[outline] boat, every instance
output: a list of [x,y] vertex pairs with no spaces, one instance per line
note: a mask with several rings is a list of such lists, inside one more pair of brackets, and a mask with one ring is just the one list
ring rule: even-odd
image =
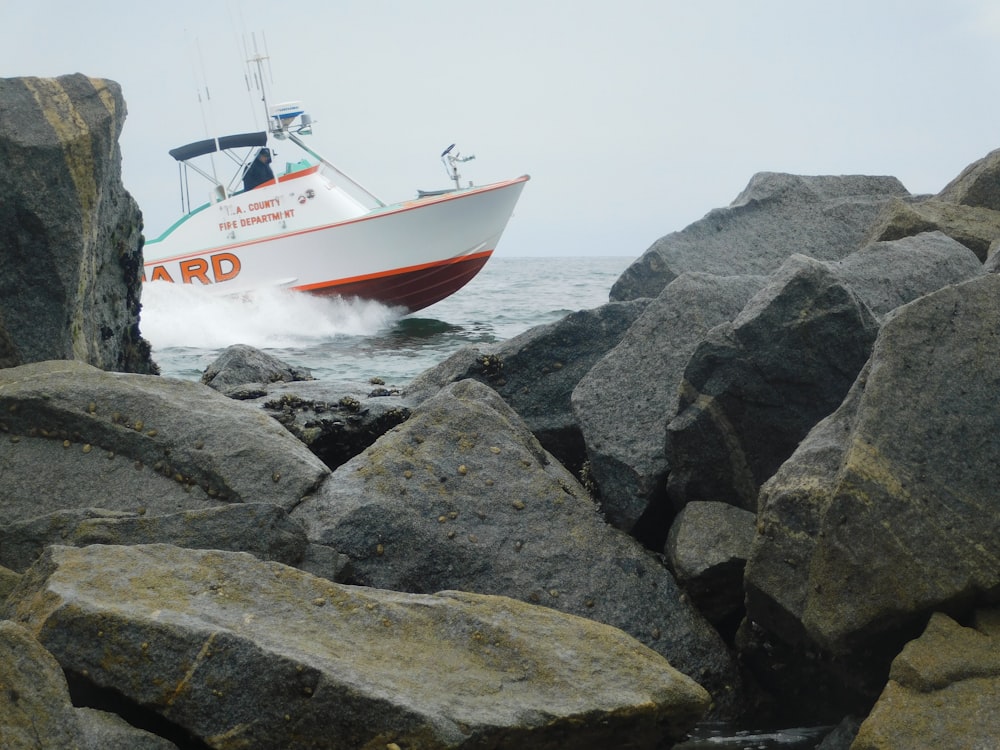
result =
[[[439,155],[454,185],[440,190],[418,191],[412,199],[387,204],[315,150],[306,140],[315,124],[299,102],[286,102],[267,108],[267,130],[203,139],[168,151],[178,164],[183,216],[158,237],[145,241],[143,283],[181,283],[233,295],[274,288],[375,301],[410,313],[426,308],[460,290],[482,269],[496,249],[529,176],[525,175],[492,184],[462,186],[458,165],[476,157],[462,157],[452,144]],[[287,144],[294,153],[262,183],[246,189],[242,181],[258,156],[283,156]],[[190,197],[192,172],[209,182],[208,201],[193,207]],[[216,177],[215,154],[225,155],[234,167],[228,181]]]

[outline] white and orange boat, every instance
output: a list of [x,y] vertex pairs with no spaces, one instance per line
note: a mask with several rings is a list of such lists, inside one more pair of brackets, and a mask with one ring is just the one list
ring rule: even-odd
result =
[[[312,132],[312,121],[296,101],[268,108],[268,130],[197,141],[169,151],[178,163],[184,215],[161,235],[144,243],[144,282],[168,282],[198,285],[225,293],[244,293],[265,288],[284,288],[317,294],[369,299],[412,312],[432,305],[459,290],[481,270],[494,251],[520,197],[527,175],[484,186],[461,186],[457,165],[474,157],[461,157],[451,145],[441,156],[454,188],[418,193],[415,199],[387,205],[307,145],[303,138]],[[295,145],[297,159],[274,171],[274,178],[246,191],[241,183],[246,167],[272,142]],[[191,170],[211,182],[209,202],[192,208],[188,183]],[[236,167],[229,183],[216,178],[213,154],[226,154]],[[213,167],[198,166],[198,157],[210,157]]]

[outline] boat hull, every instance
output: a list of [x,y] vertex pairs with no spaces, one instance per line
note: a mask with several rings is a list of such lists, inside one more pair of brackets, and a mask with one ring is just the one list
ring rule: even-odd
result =
[[190,215],[161,237],[145,244],[144,280],[148,283],[171,282],[203,286],[224,293],[241,293],[263,288],[281,287],[310,293],[369,299],[412,312],[429,306],[460,289],[481,270],[498,244],[528,176],[387,206],[332,222],[321,222],[329,189],[320,172],[310,171],[299,179],[283,180],[208,206]]
[[316,287],[305,290],[314,294],[377,300],[386,305],[405,308],[412,312],[428,307],[455,293],[475,277],[490,258],[492,251],[486,251],[419,268],[397,269],[390,273],[376,275],[370,278],[338,281],[327,286]]

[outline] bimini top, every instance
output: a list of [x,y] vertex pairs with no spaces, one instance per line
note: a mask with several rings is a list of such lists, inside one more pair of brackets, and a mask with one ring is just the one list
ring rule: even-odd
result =
[[169,154],[178,161],[183,161],[203,155],[234,148],[247,147],[262,147],[266,145],[267,139],[266,130],[261,132],[249,133],[226,136],[198,141],[170,150]]

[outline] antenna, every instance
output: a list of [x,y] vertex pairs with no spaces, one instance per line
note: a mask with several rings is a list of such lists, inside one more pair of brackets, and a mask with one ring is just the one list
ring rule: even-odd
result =
[[270,112],[267,99],[267,86],[265,81],[264,72],[265,62],[267,66],[267,70],[270,81],[273,85],[273,75],[271,75],[270,61],[266,46],[266,39],[262,31],[261,36],[264,47],[263,55],[258,47],[256,33],[252,32],[251,39],[253,50],[252,55],[244,40],[244,45],[247,69],[247,79],[248,91],[252,94],[250,82],[251,77],[260,92],[266,124],[270,121]]
[[[196,81],[196,91],[203,129],[206,138],[214,137],[214,125],[210,90],[208,85],[206,67],[199,37],[194,37],[194,43],[200,68],[200,76],[198,70],[192,71]],[[213,178],[216,174],[214,157],[210,157]],[[202,96],[202,90],[204,90],[204,100]],[[191,64],[194,68],[194,60]]]

